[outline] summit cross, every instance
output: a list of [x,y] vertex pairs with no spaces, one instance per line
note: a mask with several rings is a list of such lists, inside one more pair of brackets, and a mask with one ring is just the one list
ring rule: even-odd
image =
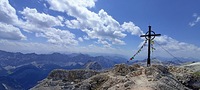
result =
[[145,35],[141,35],[140,37],[145,37],[146,39],[147,41],[148,39],[148,54],[147,63],[147,67],[149,67],[151,65],[150,60],[151,49],[150,51],[151,43],[151,39],[152,41],[155,37],[156,36],[161,36],[161,34],[155,34],[155,32],[151,30],[151,26],[147,26],[149,27],[149,31],[147,31]]

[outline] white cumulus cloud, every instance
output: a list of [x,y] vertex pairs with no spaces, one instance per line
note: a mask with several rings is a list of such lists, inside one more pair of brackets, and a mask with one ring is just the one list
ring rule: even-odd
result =
[[104,41],[99,39],[97,43],[99,43],[103,44],[104,47],[110,48],[111,47],[111,43],[110,45],[107,41]]
[[19,12],[25,17],[23,17],[25,21],[22,24],[21,22],[21,26],[25,31],[35,33],[37,37],[43,37],[47,39],[47,42],[54,44],[63,45],[77,45],[79,41],[75,40],[75,34],[74,34],[67,30],[63,30],[55,28],[55,26],[63,26],[62,21],[65,19],[61,16],[59,16],[55,17],[48,14],[38,12],[37,10],[33,8],[33,9],[27,7],[22,11]]
[[14,24],[18,22],[18,16],[16,14],[16,10],[10,5],[8,0],[0,0],[0,22],[3,22],[9,24]]
[[23,35],[20,30],[17,26],[18,22],[19,24],[18,16],[16,15],[16,11],[10,4],[8,0],[0,0],[0,37],[1,39],[12,40],[25,40],[26,38],[27,37]]
[[107,42],[111,42],[111,44],[125,45],[125,42],[120,39],[127,37],[125,36],[127,35],[123,32],[129,32],[133,34],[131,35],[137,35],[142,33],[142,32],[139,27],[135,25],[131,22],[126,23],[126,22],[122,25],[121,26],[117,20],[116,20],[106,12],[102,9],[97,13],[94,12],[89,10],[89,8],[91,8],[95,7],[95,4],[96,0],[47,0],[47,1],[50,5],[50,9],[57,11],[64,12],[69,16],[71,16],[75,18],[75,19],[70,20],[66,20],[65,25],[69,28],[75,29],[79,29],[86,33],[89,38],[92,39],[102,40]]
[[66,30],[62,30],[53,28],[48,28],[50,29],[43,31],[45,32],[42,32],[36,36],[40,37],[44,37],[48,39],[48,43],[49,42],[53,44],[57,44],[60,45],[58,44],[63,45],[77,45],[78,43],[77,39],[76,41],[75,39],[75,35],[72,33]]
[[35,9],[31,9],[27,7],[22,11],[21,10],[21,15],[22,13],[24,17],[23,17],[26,21],[27,23],[28,21],[28,24],[36,25],[36,27],[41,27],[39,28],[45,27],[49,28],[48,27],[58,26],[62,26],[62,22],[63,18],[61,16],[55,17],[52,16],[44,13],[40,13]]
[[172,38],[165,35],[158,37],[155,38],[155,41],[158,42],[154,44],[158,44],[157,43],[160,45],[162,46],[160,47],[157,45],[158,46],[157,49],[159,53],[156,54],[159,55],[163,55],[163,52],[165,52],[163,49],[163,48],[167,50],[168,51],[169,51],[175,56],[179,57],[183,57],[187,56],[190,57],[188,56],[193,57],[198,57],[200,56],[196,53],[200,53],[200,47],[196,46],[192,44],[187,43],[178,41]]
[[89,37],[84,35],[83,38],[85,40],[90,40],[90,38]]
[[7,24],[3,23],[0,22],[0,37],[1,39],[16,40],[24,40],[27,38],[21,33],[20,29],[12,25]]
[[82,37],[80,37],[77,39],[81,42],[83,42],[83,41]]
[[129,32],[133,35],[139,35],[143,34],[143,33],[139,27],[137,26],[132,22],[127,22],[129,23],[125,22],[122,24],[122,29],[123,29]]

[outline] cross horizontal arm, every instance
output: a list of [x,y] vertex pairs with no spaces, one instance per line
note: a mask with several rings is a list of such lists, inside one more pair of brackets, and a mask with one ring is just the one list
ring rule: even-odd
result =
[[161,36],[161,34],[151,34],[151,36]]
[[[161,34],[152,34],[149,36],[161,36]],[[150,35],[142,35],[139,37],[145,37]]]
[[147,35],[142,35],[139,37],[145,37],[149,35]]

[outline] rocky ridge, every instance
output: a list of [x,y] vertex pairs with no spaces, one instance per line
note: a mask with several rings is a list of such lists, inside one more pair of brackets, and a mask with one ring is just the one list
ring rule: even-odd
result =
[[68,90],[189,90],[196,89],[196,90],[200,89],[200,76],[195,76],[193,71],[186,68],[184,68],[172,66],[152,65],[151,67],[145,67],[135,64],[137,65],[131,65],[129,66],[125,64],[118,64],[113,67],[113,69],[101,72],[99,72],[91,70],[74,70],[70,71],[62,70],[55,70],[51,72],[47,78],[42,81],[36,86],[31,89],[32,90],[61,90],[59,89]]
[[97,62],[96,61],[92,61],[87,63],[84,65],[84,67],[85,69],[90,70],[102,70],[102,66]]

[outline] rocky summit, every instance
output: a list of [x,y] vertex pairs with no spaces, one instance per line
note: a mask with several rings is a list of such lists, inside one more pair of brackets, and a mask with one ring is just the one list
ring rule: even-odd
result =
[[51,72],[47,78],[39,82],[35,87],[31,88],[31,90],[199,90],[200,88],[200,75],[196,74],[191,70],[183,67],[167,66],[157,65],[153,65],[149,67],[146,67],[135,64],[136,65],[117,64],[111,69],[106,71],[96,72],[98,71],[88,70],[73,70],[69,71],[65,70],[55,70]]

